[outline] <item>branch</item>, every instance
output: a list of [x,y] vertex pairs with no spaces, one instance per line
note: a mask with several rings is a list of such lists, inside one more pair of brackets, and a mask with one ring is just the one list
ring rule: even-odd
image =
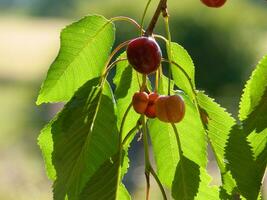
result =
[[145,36],[151,36],[152,34],[159,17],[161,13],[161,11],[164,17],[168,15],[167,10],[167,0],[160,0],[160,1],[156,10],[153,17],[150,22],[148,26],[148,27],[145,32]]

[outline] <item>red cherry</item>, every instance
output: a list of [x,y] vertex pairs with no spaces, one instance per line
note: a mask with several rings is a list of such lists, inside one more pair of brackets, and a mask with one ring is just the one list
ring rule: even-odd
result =
[[209,7],[220,7],[224,5],[226,1],[227,0],[201,0],[203,3]]
[[148,105],[149,100],[148,95],[146,92],[136,92],[133,96],[132,101],[133,107],[136,112],[140,114],[144,114]]
[[145,113],[146,116],[150,118],[155,118],[156,116],[156,107],[155,105],[157,100],[159,96],[157,93],[151,92],[153,93],[150,93],[148,97],[149,99],[149,100]]
[[135,70],[143,74],[149,74],[157,70],[161,62],[162,53],[160,48],[156,41],[151,37],[141,37],[134,39],[128,44],[127,51],[127,56],[129,63],[133,66]]

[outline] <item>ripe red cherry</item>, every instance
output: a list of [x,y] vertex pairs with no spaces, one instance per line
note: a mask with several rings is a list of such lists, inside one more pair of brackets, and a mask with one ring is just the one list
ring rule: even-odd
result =
[[149,100],[145,113],[146,116],[150,118],[155,118],[156,116],[156,107],[155,103],[157,100],[159,96],[157,93],[151,92],[153,93],[150,93],[148,97],[149,99]]
[[140,114],[144,114],[147,108],[149,100],[148,95],[146,92],[136,92],[133,96],[132,101],[133,107],[136,112]]
[[183,118],[185,114],[185,105],[183,99],[178,95],[174,95],[170,96],[159,96],[159,97],[156,102],[156,114],[157,118],[164,122],[176,123],[181,121]]
[[151,37],[141,37],[134,39],[128,44],[127,51],[127,56],[129,63],[133,66],[135,70],[143,74],[149,74],[157,70],[161,62],[162,53],[160,48],[156,41]]
[[209,7],[220,7],[224,5],[226,1],[227,0],[201,0],[203,3]]

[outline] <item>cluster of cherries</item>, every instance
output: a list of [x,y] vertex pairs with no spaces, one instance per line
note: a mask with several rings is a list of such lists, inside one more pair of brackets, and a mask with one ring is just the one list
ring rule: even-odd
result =
[[[179,122],[183,119],[185,112],[185,105],[183,99],[178,95],[164,96],[166,95],[160,95],[154,92],[148,94],[144,91],[134,93],[132,100],[133,107],[136,112],[140,114],[143,114],[150,118],[157,118],[162,121],[165,122],[175,123]],[[133,67],[134,69],[142,74],[147,75],[152,73],[156,71],[159,67],[161,62],[162,54],[159,46],[155,40],[151,37],[141,37],[134,39],[128,44],[127,51],[127,57],[129,62]]]
[[164,122],[176,123],[181,121],[183,119],[185,112],[185,105],[183,99],[178,95],[164,96],[166,95],[157,95],[159,94],[153,92],[149,94],[145,92],[136,92],[133,97],[132,99],[133,107],[136,112],[140,114],[143,114],[150,118],[154,118],[156,117],[160,120]]
[[[145,91],[141,91],[135,93],[132,99],[133,106],[135,111],[140,114],[143,114],[150,118],[154,118],[156,117],[162,121],[167,122],[176,123],[182,120],[184,116],[185,112],[185,105],[183,99],[178,95],[164,96],[153,92],[148,95]],[[159,46],[155,40],[151,37],[147,37],[143,36],[132,40],[128,45],[127,50],[127,58],[129,62],[133,67],[137,71],[142,74],[147,75],[152,73],[156,71],[159,67],[161,62],[162,56],[161,50]],[[220,7],[225,4],[226,0],[201,0],[204,4],[210,7]]]

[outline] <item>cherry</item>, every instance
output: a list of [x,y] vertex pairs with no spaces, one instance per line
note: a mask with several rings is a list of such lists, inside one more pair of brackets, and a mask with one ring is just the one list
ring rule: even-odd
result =
[[183,119],[185,112],[185,105],[183,99],[178,95],[173,95],[171,96],[159,96],[156,102],[156,115],[161,121],[166,122],[175,123],[179,122]]
[[140,114],[144,114],[147,108],[149,100],[148,95],[146,92],[136,92],[133,96],[132,101],[133,107],[136,112]]
[[149,99],[149,100],[145,113],[146,116],[150,118],[155,118],[156,116],[156,108],[155,103],[157,100],[159,96],[157,93],[151,92],[153,93],[150,93],[148,97]]
[[162,53],[160,48],[156,41],[151,37],[140,37],[135,39],[134,39],[129,43],[126,52],[127,50],[127,56],[129,63],[133,66],[135,70],[143,74],[149,74],[157,70],[161,62]]
[[226,1],[227,0],[201,0],[203,3],[209,7],[220,7],[224,5]]

